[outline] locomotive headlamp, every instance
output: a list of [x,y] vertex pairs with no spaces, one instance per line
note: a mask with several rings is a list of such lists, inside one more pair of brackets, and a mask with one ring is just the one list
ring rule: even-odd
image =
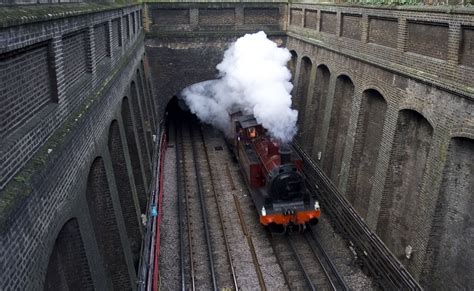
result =
[[266,216],[266,211],[265,207],[262,207],[261,212],[262,216]]
[[318,201],[315,201],[314,206],[315,210],[320,210],[320,206]]

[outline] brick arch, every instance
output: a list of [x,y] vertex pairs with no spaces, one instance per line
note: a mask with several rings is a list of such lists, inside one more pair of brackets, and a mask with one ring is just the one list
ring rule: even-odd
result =
[[114,290],[122,290],[131,288],[131,284],[126,263],[124,252],[117,223],[110,191],[104,162],[101,157],[97,157],[93,162],[90,169],[87,182],[86,199],[100,256],[108,277],[111,279]]
[[295,107],[298,111],[298,127],[301,129],[305,119],[305,109],[308,104],[308,95],[311,73],[313,64],[310,58],[304,55],[301,59],[300,69],[298,77],[298,84],[296,92]]
[[432,142],[432,138],[434,129],[426,118],[419,112],[409,109],[404,109],[399,111],[392,149],[390,156],[389,168],[387,172],[376,231],[389,248],[393,251],[396,256],[403,257],[405,247],[408,245],[415,227],[413,223],[417,210],[417,203],[420,193],[428,157]]
[[307,150],[312,151],[313,160],[319,161],[318,154],[323,151],[324,145],[322,142],[323,138],[323,129],[325,109],[328,101],[328,95],[331,76],[330,68],[323,64],[319,64],[316,68],[316,72],[314,84],[313,94],[312,98],[313,102],[310,115],[307,119],[308,121],[307,127],[308,127],[306,140],[307,140],[306,144]]
[[131,97],[130,99],[132,107],[135,124],[138,136],[139,145],[144,168],[147,180],[150,179],[151,173],[151,156],[148,148],[150,143],[149,138],[145,133],[145,126],[143,122],[143,107],[140,103],[140,97],[137,90],[136,82],[132,81],[130,85],[130,89]]
[[94,290],[91,274],[80,231],[78,222],[76,218],[71,218],[63,225],[56,238],[53,249],[50,256],[47,268],[45,280],[43,290]]
[[460,137],[458,138],[463,138],[474,139],[474,125],[464,124],[466,123],[460,123],[462,124],[457,124],[452,127],[450,131],[450,137],[453,138]]
[[[149,137],[149,141],[153,140],[152,139],[152,135],[154,132],[154,125],[155,115],[148,94],[145,92],[143,79],[139,69],[137,67],[136,73],[136,77],[138,90],[139,94],[139,98],[141,101],[142,107],[144,110],[144,119],[145,123],[146,131],[147,132]],[[152,151],[152,148],[150,143],[150,151]]]
[[427,266],[432,266],[424,280],[430,289],[449,289],[453,286],[465,287],[473,285],[472,271],[474,267],[474,251],[472,247],[472,238],[474,234],[474,215],[472,211],[474,200],[472,194],[474,190],[474,171],[472,167],[474,163],[474,138],[469,138],[463,136],[453,136],[450,140],[446,155],[446,161],[443,169],[441,185],[434,212],[427,250]]
[[437,119],[438,119],[435,114],[426,104],[420,103],[420,101],[413,98],[407,98],[406,100],[402,101],[399,105],[399,112],[403,110],[410,110],[415,111],[420,114],[429,122],[430,126],[434,128],[437,123]]
[[363,90],[356,130],[354,145],[351,160],[349,174],[348,187],[346,191],[348,198],[362,217],[366,219],[372,189],[378,155],[382,139],[383,132],[387,108],[387,102],[385,98],[379,91],[372,89]]
[[141,158],[137,143],[136,132],[134,124],[132,118],[128,96],[122,99],[121,113],[122,119],[124,126],[126,138],[134,179],[140,207],[140,213],[146,213],[147,201],[146,187],[148,179],[146,175],[143,174],[144,172]]
[[336,84],[334,98],[332,101],[332,107],[329,128],[323,167],[325,171],[331,178],[335,184],[338,184],[345,143],[347,139],[348,131],[352,108],[352,101],[355,90],[355,86],[349,76],[340,74],[336,79]]
[[113,120],[109,128],[108,143],[108,147],[110,154],[115,178],[117,185],[117,189],[128,238],[131,248],[135,270],[137,270],[140,257],[140,250],[142,237],[139,224],[140,222],[140,206],[136,194],[132,189],[130,180],[128,174],[120,130],[118,120]]

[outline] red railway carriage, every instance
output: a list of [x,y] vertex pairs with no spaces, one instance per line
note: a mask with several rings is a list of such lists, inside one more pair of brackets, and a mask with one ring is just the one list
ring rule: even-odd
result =
[[303,162],[295,153],[290,145],[280,143],[270,138],[265,129],[256,120],[253,115],[243,115],[239,112],[231,115],[233,126],[233,149],[242,169],[254,202],[260,217],[260,222],[274,232],[284,232],[289,228],[297,227],[300,231],[304,230],[306,223],[317,223],[320,213],[319,203],[311,196],[306,187],[302,171]]

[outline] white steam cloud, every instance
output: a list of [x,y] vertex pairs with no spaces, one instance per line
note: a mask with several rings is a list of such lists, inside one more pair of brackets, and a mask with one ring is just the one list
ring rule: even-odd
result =
[[287,49],[277,47],[276,43],[269,40],[264,31],[253,34],[247,34],[236,41],[225,52],[223,61],[217,67],[219,74],[219,79],[202,82],[190,86],[184,89],[181,94],[191,111],[197,115],[200,120],[213,125],[225,132],[228,133],[230,128],[230,121],[229,112],[240,110],[246,114],[253,114],[259,123],[263,125],[269,132],[271,136],[283,142],[288,142],[292,140],[297,131],[296,124],[298,114],[296,110],[291,109],[291,97],[290,93],[293,87],[290,81],[292,75],[285,65],[291,58],[291,54]]

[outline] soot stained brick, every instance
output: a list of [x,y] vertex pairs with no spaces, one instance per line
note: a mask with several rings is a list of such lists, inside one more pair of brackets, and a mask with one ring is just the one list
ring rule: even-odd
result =
[[396,48],[397,44],[397,40],[398,22],[396,19],[380,18],[371,17],[369,20],[369,42],[389,47]]
[[120,21],[120,19],[114,19],[112,22],[112,48],[115,49],[118,47],[122,46],[122,37],[121,39],[122,31]]
[[0,92],[1,96],[0,103],[0,137],[4,138],[31,118],[52,100],[51,77],[49,71],[49,61],[48,46],[44,43],[43,45],[30,47],[12,52],[0,58]]
[[225,8],[219,9],[209,8],[211,9],[199,9],[199,24],[204,25],[231,25],[235,24],[235,9],[229,9]]
[[290,11],[290,24],[293,25],[300,26],[302,22],[302,9],[296,9],[292,8]]
[[361,19],[363,18],[359,15],[342,14],[342,36],[345,37],[357,40],[361,40],[362,32]]
[[279,22],[279,10],[276,8],[245,8],[244,11],[244,23],[247,24],[278,24]]
[[183,9],[156,9],[152,10],[151,14],[152,14],[153,23],[159,25],[170,25],[189,24],[189,8]]
[[460,63],[463,65],[467,66],[474,67],[474,27],[462,27],[462,40],[460,56]]
[[407,51],[436,58],[445,60],[447,59],[448,45],[448,24],[432,23],[428,23],[408,22],[408,30]]
[[316,10],[312,10],[308,9],[306,10],[305,11],[305,16],[304,27],[317,30],[317,12]]
[[44,290],[94,290],[88,263],[78,224],[77,219],[70,219],[62,228],[55,242],[53,250],[49,260],[44,288]]
[[66,78],[66,84],[69,88],[78,81],[82,77],[87,73],[88,62],[87,53],[87,39],[85,30],[80,32],[70,35],[63,38],[64,64],[64,70]]
[[110,192],[103,160],[100,157],[95,159],[91,167],[88,179],[86,197],[100,254],[102,258],[107,274],[111,279],[115,290],[127,290],[131,288],[129,277],[118,227],[117,224]]
[[320,30],[323,32],[331,34],[336,34],[337,22],[337,14],[333,12],[328,12],[322,11],[321,14],[321,26]]
[[106,23],[95,26],[94,29],[95,39],[96,61],[97,63],[101,63],[108,54],[109,48],[108,25],[109,24]]

